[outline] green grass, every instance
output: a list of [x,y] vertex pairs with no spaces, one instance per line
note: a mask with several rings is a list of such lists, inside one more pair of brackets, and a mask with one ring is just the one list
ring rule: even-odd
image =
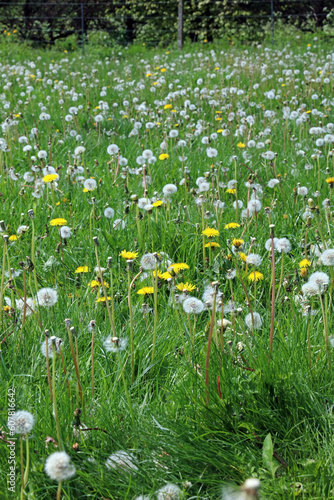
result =
[[[1,313],[1,369],[0,457],[1,498],[20,498],[21,483],[19,437],[16,442],[16,493],[7,491],[8,457],[8,388],[15,387],[16,410],[27,410],[36,417],[30,436],[30,468],[24,497],[37,500],[56,498],[57,484],[44,474],[45,459],[59,447],[47,376],[46,360],[41,351],[45,330],[62,339],[66,377],[60,356],[56,357],[56,394],[62,443],[76,468],[76,475],[62,485],[62,499],[104,498],[121,500],[152,494],[167,483],[178,484],[186,498],[220,499],[223,483],[240,485],[249,477],[259,477],[263,499],[324,499],[333,497],[333,378],[331,338],[326,346],[321,301],[324,307],[328,336],[332,332],[332,268],[323,265],[314,252],[314,245],[333,246],[331,205],[327,213],[322,203],[333,194],[326,179],[333,176],[332,142],[317,147],[314,141],[330,133],[333,120],[331,46],[304,38],[275,48],[235,45],[192,45],[183,52],[139,48],[88,50],[87,55],[36,51],[15,45],[2,46],[1,135],[8,145],[0,151],[1,218],[4,222],[3,234],[15,235],[18,227],[26,224],[30,229],[6,245],[2,237],[0,252],[3,271],[25,269],[27,296],[35,298],[35,313],[24,318],[17,304]],[[166,252],[170,263],[185,263],[190,267],[168,282],[158,278],[156,345],[153,349],[154,297],[137,295],[139,288],[153,286],[150,273],[142,282],[143,273],[136,278],[131,293],[133,324],[134,370],[132,375],[127,262],[118,255],[123,250],[139,252],[130,269],[130,281],[140,272],[140,258],[147,252]],[[224,332],[222,349],[220,332],[209,308],[196,317],[172,306],[173,286],[186,281],[196,287],[189,295],[201,299],[206,284],[218,281],[225,308],[233,297],[238,309],[223,316],[233,323]],[[116,336],[128,341],[125,351],[107,352],[102,341],[113,335],[106,304],[95,302],[104,292],[89,285],[96,277],[95,235],[101,268],[112,257]],[[30,157],[45,149],[49,157],[43,162],[56,168],[59,178],[53,194],[48,183],[39,198],[33,197],[34,183],[25,182],[23,174],[42,161]],[[272,307],[272,258],[264,243],[270,238],[269,224],[275,224],[275,238],[288,238],[292,249],[286,254],[275,252],[276,266],[273,350],[269,348]],[[137,212],[133,196],[144,197],[143,171],[135,173],[137,157],[150,148],[158,161],[146,167],[148,197],[164,200],[161,207]],[[315,271],[327,272],[331,279],[321,298],[303,299],[316,315],[305,315],[296,298],[304,298],[300,288]],[[247,277],[254,268],[232,253],[232,238],[243,238],[242,252],[261,254],[263,279],[254,284]],[[33,223],[37,287],[58,289],[58,301],[52,308],[37,306],[34,274],[27,267],[32,254]],[[80,376],[86,408],[81,407],[67,330],[64,321],[68,317],[77,334]],[[133,454],[138,471],[109,470],[104,462],[119,449]],[[244,185],[249,180],[256,184],[262,207],[255,217],[240,217],[253,190]],[[3,297],[18,299],[24,296],[23,272],[10,282],[4,274]],[[69,174],[68,166],[83,166],[83,178],[95,177],[97,189],[84,193],[82,183]],[[220,235],[210,239],[221,246],[203,255],[203,228],[216,228]],[[74,234],[60,246],[59,228],[50,226],[51,219],[64,218]],[[131,170],[125,172],[107,152],[108,145],[116,143]],[[197,177],[205,176],[210,184],[202,205],[198,204]],[[262,316],[262,327],[253,331],[243,320],[253,310]],[[88,327],[91,320],[96,320],[94,352],[94,393],[92,397],[91,346],[92,334]],[[226,192],[228,181],[237,179],[237,200],[244,201],[237,214],[232,204],[236,195]],[[114,219],[124,219],[125,229],[113,230],[113,220],[103,216],[107,205],[115,210]],[[211,320],[213,327],[208,386],[206,382],[206,356]],[[283,119],[283,106],[288,106],[306,119],[299,124],[293,118]],[[270,433],[274,448],[269,461],[264,459],[263,443]],[[161,190],[168,183],[177,184],[178,192],[165,199]],[[72,106],[79,106],[77,122],[64,120]],[[83,430],[74,432],[74,410],[81,408],[80,422]],[[298,262],[307,257],[311,263],[303,278]],[[161,143],[166,139],[169,158],[160,161]],[[239,271],[231,284],[225,274],[237,265]],[[24,153],[21,137],[26,136],[33,150]],[[315,202],[309,220],[305,214],[310,196]],[[128,137],[136,122],[143,122],[138,135]],[[219,135],[207,145],[200,140],[216,131]],[[306,196],[297,195],[298,182],[309,189]],[[274,160],[266,160],[260,155],[267,150],[275,152]],[[249,147],[248,140],[266,143],[262,149]],[[80,158],[73,157],[76,146],[86,147]],[[209,146],[217,149],[217,157],[209,158],[206,151]],[[78,266],[89,266],[89,273],[75,274]],[[269,179],[281,180],[274,190],[267,186]],[[279,98],[271,100],[264,94],[274,89]],[[310,133],[311,126],[325,128],[316,136]],[[187,186],[178,184],[185,176],[184,167],[188,167]],[[42,121],[40,103],[51,119]],[[238,229],[225,229],[229,222],[239,222]],[[215,199],[225,202],[225,209],[214,207]],[[105,270],[104,281],[110,286],[110,269]],[[244,120],[249,114],[255,118],[252,127]],[[177,139],[169,138],[170,129],[179,131]],[[97,114],[104,115],[100,126],[94,121]],[[194,111],[184,105],[186,99],[196,106]],[[184,149],[176,146],[179,139],[187,141]],[[156,122],[154,129],[145,129],[146,122]],[[243,123],[246,127],[238,136],[234,133]],[[33,126],[38,129],[38,136],[29,135]],[[199,119],[203,130],[194,135]],[[220,131],[226,128],[231,132],[225,138]],[[143,302],[152,311],[143,314]],[[33,221],[28,215],[29,208],[35,212]],[[110,108],[103,110],[100,101],[106,102]],[[163,260],[161,272],[168,270]]]

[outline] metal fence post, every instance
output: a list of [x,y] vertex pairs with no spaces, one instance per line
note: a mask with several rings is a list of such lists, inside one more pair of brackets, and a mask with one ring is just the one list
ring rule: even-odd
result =
[[183,0],[178,0],[178,38],[177,43],[178,49],[182,50],[183,48]]
[[271,0],[271,23],[272,39],[272,44],[274,47],[274,0]]
[[84,41],[84,7],[82,2],[81,4],[81,22],[82,40],[82,50],[83,56],[85,52]]

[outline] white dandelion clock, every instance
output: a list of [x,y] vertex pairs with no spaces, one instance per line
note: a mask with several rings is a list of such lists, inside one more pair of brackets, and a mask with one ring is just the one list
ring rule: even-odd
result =
[[262,262],[262,258],[259,254],[251,253],[246,258],[246,263],[252,265],[256,267],[260,266]]
[[135,459],[134,455],[121,450],[116,452],[108,457],[106,461],[106,466],[109,470],[113,469],[120,470],[131,473],[131,472],[135,472],[139,469],[135,464]]
[[290,252],[292,247],[290,241],[286,238],[279,238],[279,239],[276,245],[277,250],[281,253],[288,253]]
[[157,259],[157,254],[151,253],[147,253],[142,256],[140,263],[141,267],[145,270],[154,270],[155,268],[160,266],[160,262],[158,258]]
[[170,483],[168,483],[163,487],[159,489],[156,493],[157,497],[157,500],[180,500],[182,491],[181,490],[177,485]]
[[33,428],[35,421],[34,417],[29,411],[19,410],[21,411],[16,411],[13,415],[9,416],[8,421],[8,427],[12,433],[24,435],[29,433]]
[[51,307],[53,306],[57,303],[58,299],[58,293],[55,289],[49,288],[42,288],[44,289],[39,290],[37,294],[36,301],[40,306],[45,307]]
[[90,179],[92,178],[85,180],[83,186],[84,184],[84,189],[86,189],[88,191],[92,191],[96,189],[97,185],[97,183],[95,179]]
[[320,259],[323,264],[327,266],[334,266],[334,249],[327,249],[321,254]]
[[112,145],[109,145],[107,149],[107,153],[110,155],[114,155],[118,153],[119,149],[120,148],[116,145],[114,144],[110,144]]
[[116,230],[120,230],[125,228],[125,221],[121,219],[115,219],[113,223],[113,229]]
[[254,312],[246,315],[245,320],[244,320],[247,327],[251,329],[260,329],[262,325],[262,319],[259,313],[255,312]]
[[330,280],[329,275],[323,272],[315,272],[310,275],[309,279],[309,283],[312,285],[317,289],[318,293],[323,293],[327,288],[329,284]]
[[53,453],[47,458],[45,464],[44,469],[46,473],[50,478],[59,482],[69,479],[75,475],[76,471],[75,466],[71,462],[70,456],[66,452],[62,451]]
[[[60,350],[60,346],[62,342],[61,338],[57,337],[48,337],[48,357],[52,359],[54,350],[56,355],[59,354]],[[41,346],[41,350],[42,354],[46,357],[46,340],[42,342]]]
[[107,353],[108,352],[119,352],[125,350],[126,347],[128,342],[127,339],[121,339],[117,337],[108,337],[103,341],[103,345]]
[[190,297],[183,301],[183,307],[184,311],[188,314],[198,314],[202,313],[205,309],[205,304],[200,300],[194,297]]
[[59,229],[59,233],[61,237],[61,238],[66,239],[70,238],[72,236],[72,232],[70,228],[67,226],[63,226]]
[[169,196],[177,192],[178,189],[176,185],[172,184],[166,184],[163,188],[163,193],[165,196]]
[[113,219],[114,215],[115,214],[114,209],[113,209],[110,207],[106,207],[104,211],[104,216],[109,219]]

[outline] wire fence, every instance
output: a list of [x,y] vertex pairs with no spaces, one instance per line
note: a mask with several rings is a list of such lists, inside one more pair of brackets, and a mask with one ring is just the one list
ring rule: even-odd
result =
[[[22,39],[48,45],[52,45],[58,40],[73,36],[83,49],[83,53],[93,31],[125,43],[147,38],[151,43],[178,39],[178,47],[182,48],[184,35],[192,41],[207,35],[211,39],[226,33],[248,29],[250,31],[264,26],[271,31],[272,43],[275,44],[275,29],[277,22],[293,23],[302,26],[308,21],[319,27],[332,13],[334,18],[334,1],[308,0],[229,0],[225,2],[217,0],[206,0],[202,2],[194,0],[149,0],[105,2],[90,1],[80,2],[31,2],[28,0],[24,2],[0,2],[0,25],[8,36],[14,32]],[[154,34],[151,26],[155,27]]]

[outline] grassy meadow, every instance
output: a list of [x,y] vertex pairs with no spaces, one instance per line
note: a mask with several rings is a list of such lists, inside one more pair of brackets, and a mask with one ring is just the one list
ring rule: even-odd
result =
[[[0,499],[19,499],[202,500],[315,499],[333,498],[334,476],[333,463],[333,348],[334,248],[332,198],[334,179],[333,47],[313,35],[272,46],[225,43],[189,45],[182,51],[141,47],[88,49],[87,53],[44,51],[9,43],[1,45],[0,134],[0,328],[0,439]],[[247,488],[244,483],[247,478],[258,478],[262,488]]]

